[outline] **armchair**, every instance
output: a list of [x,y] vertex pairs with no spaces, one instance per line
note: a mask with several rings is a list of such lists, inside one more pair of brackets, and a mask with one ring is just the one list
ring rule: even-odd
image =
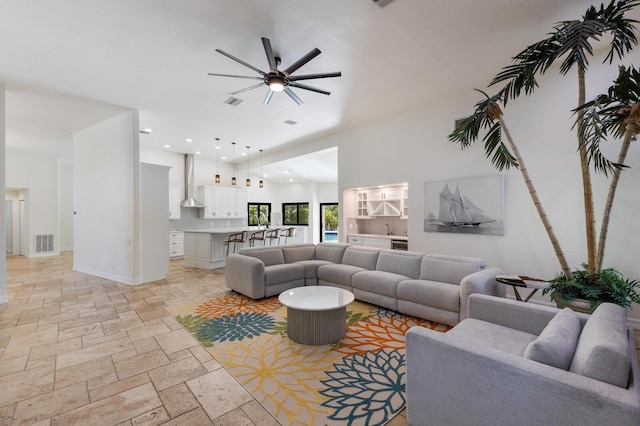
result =
[[[478,294],[469,296],[468,318],[446,333],[440,333],[421,327],[412,327],[406,334],[407,415],[410,425],[552,425],[640,425],[640,376],[633,332],[626,324],[626,311],[617,305],[603,304],[591,316],[570,311],[559,316],[560,309]],[[543,351],[542,360],[535,361],[535,350],[555,339],[550,350]],[[564,317],[573,319],[568,322],[561,321]],[[562,366],[551,366],[556,361]]]

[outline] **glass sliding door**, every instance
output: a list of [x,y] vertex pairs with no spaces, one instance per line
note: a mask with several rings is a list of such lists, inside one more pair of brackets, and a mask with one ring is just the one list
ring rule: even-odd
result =
[[320,216],[321,220],[320,235],[320,241],[335,242],[339,241],[338,230],[339,219],[338,208],[338,203],[320,203]]

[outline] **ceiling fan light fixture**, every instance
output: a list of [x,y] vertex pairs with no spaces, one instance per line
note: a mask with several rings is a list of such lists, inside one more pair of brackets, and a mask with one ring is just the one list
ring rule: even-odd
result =
[[269,83],[269,85],[270,89],[275,92],[279,92],[283,91],[285,86],[283,81],[273,81]]

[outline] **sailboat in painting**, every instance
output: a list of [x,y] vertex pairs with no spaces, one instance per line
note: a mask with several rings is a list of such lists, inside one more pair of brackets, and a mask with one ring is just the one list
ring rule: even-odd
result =
[[496,222],[497,220],[489,216],[465,196],[461,194],[459,187],[456,187],[455,193],[451,192],[447,183],[439,195],[439,208],[438,217],[429,212],[427,218],[427,222],[437,225],[455,227],[477,227],[484,223]]

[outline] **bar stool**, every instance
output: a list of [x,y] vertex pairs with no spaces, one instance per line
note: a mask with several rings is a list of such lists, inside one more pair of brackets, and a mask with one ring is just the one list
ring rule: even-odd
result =
[[289,237],[290,238],[291,236],[291,238],[295,237],[295,228],[291,227],[293,228],[288,228],[283,230],[282,232],[282,236],[283,236],[285,240],[284,243],[286,245]]
[[277,240],[276,245],[280,245],[281,230],[279,229],[272,229],[274,230],[269,230],[266,235],[266,239],[270,240],[269,241],[269,245],[273,245],[271,244],[276,240]]
[[231,244],[234,244],[232,252],[235,253],[237,250],[238,244],[242,244],[246,242],[247,238],[247,233],[248,232],[244,231],[239,233],[230,234],[227,241],[226,240],[225,244],[227,247],[226,254],[228,257]]
[[252,233],[250,239],[249,237],[250,247],[253,247],[256,241],[262,241],[262,245],[265,245],[265,232],[264,230],[260,230]]

